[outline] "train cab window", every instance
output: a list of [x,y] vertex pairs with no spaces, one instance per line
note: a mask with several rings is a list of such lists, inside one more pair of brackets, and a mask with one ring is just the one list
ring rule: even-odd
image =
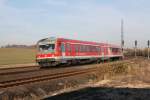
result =
[[39,51],[52,52],[54,52],[55,46],[55,44],[46,44],[44,45],[39,45]]
[[61,52],[65,52],[65,46],[63,42],[61,45]]

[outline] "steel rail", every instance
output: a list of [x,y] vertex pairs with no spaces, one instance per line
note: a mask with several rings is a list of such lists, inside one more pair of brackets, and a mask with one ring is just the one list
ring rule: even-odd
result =
[[[26,67],[12,68],[4,69],[0,70],[0,76],[3,75],[11,75],[23,73],[27,73],[32,72],[44,70],[49,69],[47,70],[55,69],[53,68],[44,68],[40,69],[40,67],[36,66],[29,66],[31,67]],[[64,66],[60,67],[55,67],[58,68],[63,68]],[[36,67],[39,69],[33,69],[31,68],[36,68]],[[82,65],[80,66],[84,66],[86,65]],[[68,67],[72,67],[74,66],[70,66]],[[77,66],[76,64],[75,66]],[[90,65],[91,65],[91,64],[90,63]],[[65,68],[66,68],[66,67],[65,66]],[[26,69],[26,70],[25,71],[25,69]]]
[[5,75],[11,75],[23,73],[26,73],[38,71],[40,69],[31,69],[33,70],[28,70],[20,71],[16,71],[4,72],[0,73],[0,76]]
[[21,69],[34,67],[38,67],[38,65],[33,65],[31,66],[18,67],[14,67],[4,68],[0,68],[0,72],[2,70],[8,70],[17,69]]
[[33,69],[31,68],[35,68],[39,66],[30,66],[26,67],[22,67],[10,68],[8,68],[4,69],[6,68],[2,69],[0,69],[0,75],[6,75],[17,74],[21,73],[30,72],[38,70],[39,69]]
[[[22,73],[31,72],[35,71],[35,69],[34,70],[30,68],[32,68],[36,67],[34,68],[38,67],[40,66],[36,65],[34,66],[28,66],[20,67],[6,68],[0,68],[0,75],[10,75]],[[30,69],[28,70],[23,70],[25,69]],[[125,60],[124,59],[124,61],[125,61]],[[37,70],[37,69],[36,68],[36,70]],[[14,70],[15,70],[15,71],[14,72]],[[20,70],[21,70],[21,71],[20,72]]]
[[39,76],[32,77],[28,78],[18,79],[6,81],[0,82],[0,89],[5,88],[12,87],[16,86],[23,85],[31,83],[39,82],[44,81],[55,79],[64,78],[77,75],[85,74],[91,72],[97,71],[97,68],[88,68],[86,69],[79,70],[77,71],[71,71],[60,73],[51,74]]

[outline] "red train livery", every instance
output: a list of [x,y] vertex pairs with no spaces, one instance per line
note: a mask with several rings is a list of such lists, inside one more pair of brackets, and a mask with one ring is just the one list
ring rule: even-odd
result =
[[38,41],[37,46],[38,52],[36,56],[36,62],[42,67],[55,66],[62,63],[69,63],[67,64],[76,63],[82,63],[95,61],[100,62],[103,60],[114,59],[122,59],[123,57],[122,51],[120,47],[115,45],[104,43],[100,43],[84,41],[61,38],[57,38],[51,37],[50,38],[46,38]]

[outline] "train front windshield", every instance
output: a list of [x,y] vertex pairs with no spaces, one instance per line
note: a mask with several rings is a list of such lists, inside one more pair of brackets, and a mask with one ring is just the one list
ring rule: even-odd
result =
[[46,44],[44,45],[39,45],[39,51],[42,52],[54,52],[55,46],[55,44]]

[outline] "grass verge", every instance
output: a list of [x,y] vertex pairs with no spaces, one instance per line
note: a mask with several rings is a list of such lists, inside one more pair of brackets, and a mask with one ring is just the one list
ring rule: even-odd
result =
[[0,48],[0,65],[3,65],[16,64],[30,63],[34,63],[35,62],[35,58],[36,50],[35,49],[25,48]]

